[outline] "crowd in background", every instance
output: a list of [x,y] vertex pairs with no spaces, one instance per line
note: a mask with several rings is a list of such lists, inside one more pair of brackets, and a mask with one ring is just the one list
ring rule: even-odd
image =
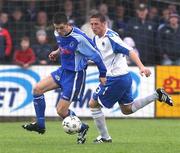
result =
[[[49,64],[53,64],[48,59],[48,54],[53,50],[57,48],[54,36],[54,31],[52,23],[52,17],[54,13],[58,11],[65,12],[69,23],[82,29],[89,37],[93,38],[94,35],[90,27],[89,18],[92,14],[99,12],[106,17],[108,27],[114,30],[119,34],[123,41],[132,47],[138,54],[145,65],[155,65],[159,64],[164,65],[180,65],[180,43],[179,6],[172,3],[161,3],[137,0],[112,0],[111,2],[107,1],[97,0],[90,1],[86,0],[67,0],[37,1],[33,0],[27,1],[9,1],[7,0],[2,3],[0,10],[0,64],[17,64],[25,68],[26,68],[33,64],[40,64],[44,65]],[[129,66],[134,64],[128,59]]]

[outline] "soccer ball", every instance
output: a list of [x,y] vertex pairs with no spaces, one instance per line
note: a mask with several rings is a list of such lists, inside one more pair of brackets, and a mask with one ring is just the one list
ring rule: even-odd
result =
[[70,135],[75,134],[80,130],[81,127],[81,123],[82,124],[80,120],[77,116],[70,116],[66,117],[63,121],[62,124],[64,131],[68,134],[72,134]]

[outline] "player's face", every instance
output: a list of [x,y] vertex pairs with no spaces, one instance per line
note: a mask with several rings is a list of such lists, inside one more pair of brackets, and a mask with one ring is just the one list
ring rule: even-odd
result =
[[54,27],[56,31],[57,31],[59,35],[64,36],[69,33],[69,25],[67,24],[54,24]]
[[94,33],[99,36],[103,36],[105,31],[106,31],[106,23],[105,22],[101,22],[99,18],[91,18],[90,21],[91,27]]

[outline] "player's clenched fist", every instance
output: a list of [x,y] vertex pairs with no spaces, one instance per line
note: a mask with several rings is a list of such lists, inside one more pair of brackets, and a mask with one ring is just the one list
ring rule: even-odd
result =
[[140,73],[142,77],[143,75],[143,74],[147,77],[149,77],[151,75],[151,71],[147,68],[144,67],[140,69]]

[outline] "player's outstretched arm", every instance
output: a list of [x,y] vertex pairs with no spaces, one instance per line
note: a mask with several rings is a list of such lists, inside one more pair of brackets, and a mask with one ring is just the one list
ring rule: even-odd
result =
[[129,57],[135,62],[138,67],[139,67],[141,76],[146,75],[144,76],[149,77],[151,75],[151,71],[143,65],[141,61],[135,51],[129,51]]

